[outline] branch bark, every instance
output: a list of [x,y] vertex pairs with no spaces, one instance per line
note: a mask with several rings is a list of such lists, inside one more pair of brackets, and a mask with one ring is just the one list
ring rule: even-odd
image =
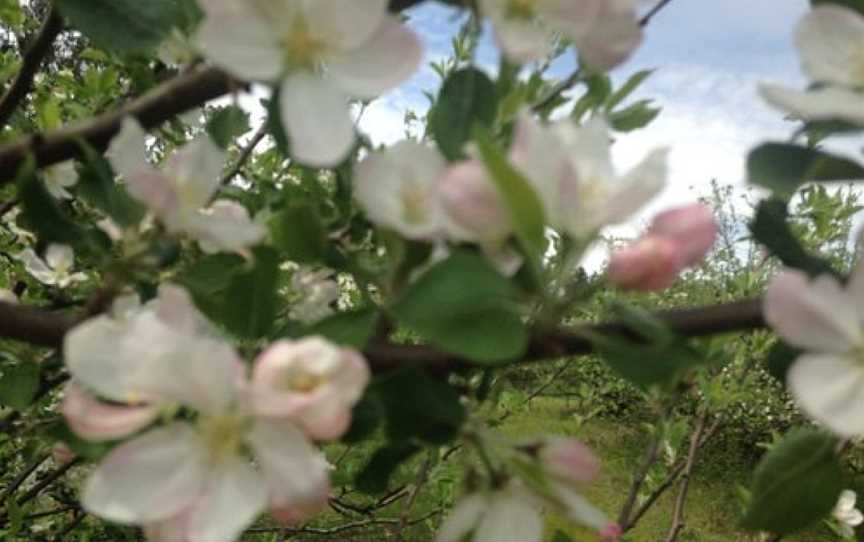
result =
[[34,79],[44,61],[50,53],[52,44],[63,28],[63,20],[54,6],[52,6],[33,44],[23,53],[22,66],[14,80],[0,100],[0,128],[6,125],[16,109],[29,93]]
[[695,426],[692,434],[684,469],[682,473],[679,492],[676,498],[670,530],[666,538],[666,542],[675,542],[685,526],[684,515],[684,508],[685,504],[693,467],[695,463],[697,452],[700,446],[701,437],[704,430],[707,417],[707,410],[703,408],[697,418]]

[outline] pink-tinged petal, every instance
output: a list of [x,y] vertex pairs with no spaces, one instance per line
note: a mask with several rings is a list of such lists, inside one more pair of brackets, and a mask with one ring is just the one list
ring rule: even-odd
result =
[[615,523],[610,523],[598,532],[599,535],[602,542],[618,542],[621,538],[623,534],[623,530],[619,524]]
[[360,98],[372,98],[408,79],[417,69],[423,57],[422,45],[417,35],[394,17],[388,15],[374,35],[360,46],[337,56],[327,62],[327,74],[341,89],[352,96]]
[[209,136],[202,135],[178,150],[169,158],[164,172],[173,185],[178,197],[181,213],[189,214],[197,211],[206,206],[221,185],[222,169],[226,160],[226,154],[223,150],[216,146]]
[[170,229],[174,231],[176,227],[177,217],[180,210],[180,203],[179,196],[171,180],[162,173],[154,169],[145,169],[126,176],[126,187],[130,195],[145,205]]
[[[241,9],[216,5],[209,1],[202,5],[208,14],[199,27],[194,38],[195,43],[202,53],[216,65],[243,79],[271,82],[277,80],[283,71],[283,51],[274,25],[250,6],[244,4]],[[242,5],[235,2],[235,6]]]
[[473,542],[500,542],[505,541],[538,542],[542,539],[543,523],[540,513],[533,501],[518,493],[502,492],[492,496],[487,509],[481,519],[474,535]]
[[462,542],[474,529],[478,524],[489,503],[486,495],[477,493],[466,496],[459,500],[456,505],[441,525],[435,539],[435,542]]
[[576,40],[580,55],[583,61],[594,69],[603,70],[609,70],[627,60],[643,40],[643,33],[634,10],[603,14],[598,17],[587,34]]
[[856,437],[864,434],[864,368],[859,360],[852,357],[824,354],[804,354],[791,366],[787,374],[787,384],[792,395],[805,413],[835,433],[843,437]]
[[600,461],[589,448],[577,440],[572,438],[553,437],[545,439],[539,453],[539,458],[544,468],[548,474],[563,481],[584,484],[593,481],[600,472]]
[[87,511],[107,520],[125,524],[154,522],[167,519],[178,514],[198,499],[205,485],[207,473],[207,460],[206,451],[194,430],[184,423],[177,423],[150,431],[112,450],[91,474],[85,484],[82,497],[82,504]]
[[299,524],[312,519],[323,511],[327,506],[330,496],[330,489],[329,484],[322,484],[319,488],[321,493],[312,496],[303,502],[294,502],[287,506],[276,507],[272,507],[269,512],[273,518],[282,524],[288,526]]
[[189,542],[231,542],[238,539],[241,534],[266,507],[268,498],[267,486],[261,475],[243,458],[239,456],[227,460],[214,466],[208,474],[208,482],[201,496],[190,511],[187,525]]
[[217,200],[205,211],[188,218],[186,227],[190,235],[197,239],[202,250],[206,253],[213,253],[221,251],[232,252],[248,255],[250,247],[261,242],[266,235],[266,230],[262,225],[252,221],[245,207],[236,202],[227,200]]
[[460,238],[471,241],[492,242],[505,240],[513,232],[510,217],[502,197],[483,164],[477,160],[468,160],[449,167],[443,177],[439,186],[439,192],[442,206],[447,216],[457,227],[454,233]]
[[718,229],[711,208],[701,203],[696,203],[669,210],[659,214],[653,219],[650,233],[673,239],[676,243],[683,266],[689,266],[701,261],[713,245],[716,239]]
[[128,436],[150,425],[158,416],[158,409],[154,406],[123,406],[111,405],[101,401],[73,381],[66,386],[61,407],[61,412],[70,428],[79,436],[90,441],[107,441],[120,439]]
[[174,330],[181,333],[197,335],[215,335],[213,327],[196,307],[189,292],[184,288],[174,284],[164,283],[159,286],[157,297],[149,303],[148,307],[152,309],[158,318]]
[[593,505],[581,495],[570,487],[559,483],[554,483],[552,489],[556,497],[564,507],[566,515],[572,520],[576,522],[587,526],[601,533],[609,529],[610,522],[604,513]]
[[803,18],[796,31],[796,44],[800,53],[804,69],[813,81],[834,83],[854,87],[864,85],[864,72],[861,68],[864,48],[864,16],[850,9],[835,5],[823,5],[815,8]]
[[336,44],[342,50],[349,50],[361,46],[369,40],[378,32],[386,16],[387,0],[302,0],[302,10],[306,15],[310,28],[314,29],[327,43]]
[[350,115],[347,97],[335,87],[333,83],[306,73],[297,73],[285,79],[281,87],[280,98],[281,115],[283,123],[291,139],[291,152],[293,157],[306,165],[314,167],[329,167],[338,165],[347,157],[355,138],[354,125]]
[[77,454],[64,442],[58,442],[53,445],[51,450],[52,458],[58,465],[66,465],[77,459]]
[[824,87],[805,91],[801,91],[777,85],[767,85],[760,85],[759,91],[764,100],[772,106],[806,121],[817,121],[840,120],[859,125],[864,125],[864,93],[842,87]]
[[321,503],[321,496],[329,493],[329,466],[325,458],[293,423],[281,421],[259,419],[255,423],[249,435],[248,440],[258,464],[262,470],[269,492],[270,509],[280,511],[299,509],[308,510]]
[[649,234],[629,246],[616,250],[611,256],[606,273],[608,280],[621,288],[642,291],[657,291],[666,289],[674,283],[683,268],[683,263],[678,243],[664,237]]
[[834,278],[822,276],[811,282],[803,272],[795,270],[784,270],[772,279],[766,291],[764,303],[764,315],[767,323],[789,344],[802,348],[826,352],[843,353],[857,347],[863,339],[855,300],[845,293]]

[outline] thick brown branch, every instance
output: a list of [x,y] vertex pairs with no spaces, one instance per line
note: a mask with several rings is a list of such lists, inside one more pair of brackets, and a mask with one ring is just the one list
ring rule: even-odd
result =
[[11,85],[0,100],[0,128],[5,126],[15,110],[31,90],[34,78],[43,62],[51,50],[52,44],[64,26],[62,18],[52,6],[34,42],[23,55],[21,68]]

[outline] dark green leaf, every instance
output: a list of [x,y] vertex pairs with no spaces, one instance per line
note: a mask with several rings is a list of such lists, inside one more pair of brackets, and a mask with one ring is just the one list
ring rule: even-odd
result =
[[783,342],[778,340],[769,351],[766,357],[767,372],[785,386],[786,382],[786,376],[789,369],[801,353],[801,351],[790,346]]
[[573,542],[573,539],[569,535],[564,532],[559,530],[554,534],[551,542]]
[[264,102],[267,112],[267,124],[270,135],[273,136],[277,148],[284,157],[290,157],[290,139],[284,126],[282,121],[280,103],[280,91],[279,87],[274,87],[270,100]]
[[108,161],[97,153],[83,141],[81,145],[86,159],[79,170],[79,181],[77,185],[77,193],[86,201],[106,214],[120,227],[129,227],[137,224],[144,218],[145,210],[141,204],[131,198],[123,187],[115,181],[114,174]]
[[57,8],[73,27],[81,31],[98,46],[106,49],[120,51],[137,51],[156,48],[177,24],[182,24],[183,11],[176,0],[56,0]]
[[608,117],[612,128],[617,131],[622,132],[628,132],[644,127],[654,120],[662,109],[650,106],[652,100],[641,100],[623,109],[610,113]]
[[608,365],[628,380],[642,387],[668,382],[684,370],[705,364],[710,361],[682,339],[672,339],[653,342],[649,340],[635,340],[621,335],[610,334],[593,336],[592,341],[597,351]]
[[382,423],[385,418],[386,414],[383,404],[378,394],[374,390],[368,389],[365,394],[352,410],[351,425],[347,433],[342,437],[341,441],[347,444],[360,442],[368,438]]
[[463,356],[478,363],[492,363],[512,361],[524,352],[528,342],[528,333],[522,320],[518,290],[489,266],[483,258],[473,253],[458,251],[426,272],[400,296],[391,308],[391,312],[398,320],[444,350]]
[[182,272],[178,278],[179,282],[194,292],[206,296],[213,295],[226,289],[235,275],[243,270],[244,259],[238,255],[234,254],[221,253],[202,257]]
[[93,461],[98,461],[108,453],[118,442],[95,442],[84,440],[79,437],[69,428],[65,422],[60,421],[49,426],[46,432],[47,436],[53,441],[65,443],[76,455],[86,460]]
[[318,262],[324,257],[327,247],[326,231],[319,214],[311,206],[302,204],[292,204],[274,215],[268,225],[274,245],[289,259],[302,263],[309,263]]
[[230,105],[215,111],[210,118],[207,124],[207,131],[215,143],[222,149],[227,149],[230,144],[234,139],[243,135],[251,129],[249,114],[239,107],[234,105]]
[[390,479],[397,468],[420,450],[418,446],[409,443],[401,442],[389,444],[377,450],[355,480],[355,484],[358,490],[371,494],[382,493],[388,489]]
[[362,310],[337,314],[323,320],[310,327],[307,334],[312,335],[320,335],[335,343],[359,349],[363,349],[374,333],[379,319],[379,313],[377,308],[372,307]]
[[482,158],[506,204],[518,240],[535,265],[539,265],[539,261],[546,249],[544,208],[536,192],[529,182],[508,162],[504,154],[494,142],[487,131],[479,128],[474,133]]
[[784,535],[800,530],[820,520],[831,512],[844,486],[843,473],[834,449],[837,441],[831,436],[816,430],[808,429],[799,429],[791,432],[772,448],[761,461],[754,472],[751,501],[743,522],[746,527]]
[[815,149],[792,144],[778,143],[766,143],[749,152],[747,168],[749,182],[765,187],[785,197],[791,196],[803,182],[817,181],[864,180],[864,167],[856,161]]
[[604,74],[593,74],[585,80],[587,88],[586,91],[577,101],[571,113],[572,118],[578,122],[587,112],[595,110],[603,106],[611,96],[612,87],[610,78]]
[[787,204],[783,201],[776,199],[770,199],[761,201],[751,225],[750,229],[755,239],[762,244],[786,266],[800,269],[813,276],[826,273],[839,276],[826,261],[807,252],[792,232],[787,221],[788,217]]
[[267,247],[259,247],[254,250],[254,261],[250,269],[238,273],[232,278],[226,295],[223,322],[229,331],[243,338],[259,338],[268,334],[273,327],[277,315],[278,303],[277,284],[279,259],[275,251]]
[[474,124],[489,127],[494,123],[498,107],[498,97],[494,83],[481,71],[474,68],[465,68],[452,73],[444,83],[429,118],[429,129],[441,152],[451,161],[464,158],[464,146],[470,140]]
[[40,368],[36,363],[19,362],[3,366],[0,378],[0,404],[18,410],[22,410],[30,406],[38,393],[40,382]]

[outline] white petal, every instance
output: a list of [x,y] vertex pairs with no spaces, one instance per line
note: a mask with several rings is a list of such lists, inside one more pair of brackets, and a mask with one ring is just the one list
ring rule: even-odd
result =
[[485,495],[477,493],[465,497],[458,501],[458,502],[442,524],[435,538],[435,542],[462,542],[467,535],[477,526],[481,517],[489,503]]
[[189,292],[182,287],[169,283],[164,283],[159,286],[157,297],[147,304],[147,308],[153,311],[161,321],[165,323],[175,331],[186,334],[212,336],[216,335],[212,325],[196,307]]
[[91,474],[84,487],[82,502],[86,510],[105,519],[121,523],[140,523],[163,520],[179,513],[198,498],[206,480],[206,455],[202,445],[193,429],[184,423],[176,423],[163,428],[153,430],[114,449]]
[[819,121],[836,120],[847,121],[855,124],[864,125],[864,93],[838,87],[827,87],[806,91],[800,91],[777,85],[760,85],[760,94],[768,103],[805,121]]
[[180,205],[179,196],[172,180],[158,170],[148,167],[126,176],[126,187],[129,194],[145,205],[161,220],[166,224],[170,231],[174,231],[174,225],[177,221]]
[[516,20],[507,20],[503,19],[495,23],[495,32],[498,44],[510,60],[517,63],[524,63],[542,59],[552,52],[553,46],[553,35],[551,29],[542,27],[535,23]]
[[56,284],[57,280],[56,274],[33,250],[28,248],[17,255],[16,258],[24,264],[26,270],[38,280],[44,284],[49,285]]
[[217,65],[243,79],[251,80],[276,81],[283,70],[283,52],[273,22],[266,19],[249,6],[243,6],[244,9],[208,10],[208,14],[198,29],[195,38],[195,43],[205,56]]
[[864,368],[859,360],[847,357],[827,354],[822,355],[804,354],[791,366],[787,376],[787,385],[804,412],[839,435],[845,437],[852,437],[864,434]]
[[772,279],[767,289],[764,300],[764,313],[766,321],[784,340],[793,346],[827,352],[843,353],[859,345],[863,339],[855,300],[845,293],[835,279],[824,275],[811,282],[803,272],[795,270],[784,270]]
[[112,405],[99,400],[72,381],[66,386],[61,407],[61,411],[68,425],[78,436],[91,441],[106,441],[115,440],[126,437],[150,425],[158,417],[159,409],[154,406],[146,406],[132,407]]
[[386,14],[387,0],[301,0],[310,26],[317,32],[321,34],[328,44],[336,44],[337,48],[344,51],[360,46],[380,30],[380,26]]
[[322,454],[314,448],[306,437],[295,425],[289,422],[257,420],[249,436],[249,441],[255,457],[263,472],[269,488],[271,505],[278,508],[285,508],[294,505],[300,506],[319,499],[323,489],[329,487],[328,464]]
[[847,489],[842,491],[840,496],[837,501],[835,509],[838,511],[846,512],[854,509],[857,498],[856,492],[852,490]]
[[180,201],[181,213],[191,213],[196,212],[208,204],[213,195],[220,186],[222,169],[226,159],[225,152],[214,144],[212,140],[207,136],[202,135],[176,152],[169,160],[164,174],[173,182]]
[[59,271],[70,270],[74,263],[74,253],[72,248],[66,245],[50,244],[46,250],[45,257],[46,263],[53,269]]
[[796,32],[796,43],[802,58],[803,67],[813,80],[819,82],[829,82],[852,86],[864,86],[864,17],[852,10],[844,7],[828,5],[816,7],[801,21]]
[[207,212],[203,212],[192,216],[187,219],[185,226],[189,234],[198,240],[203,251],[207,253],[213,253],[221,251],[243,253],[248,248],[260,242],[266,236],[266,231],[263,226],[251,220],[244,206],[232,201],[221,200],[213,203]]
[[114,171],[119,175],[127,179],[134,174],[151,169],[146,159],[146,133],[134,117],[128,116],[122,120],[120,131],[111,142],[106,155]]
[[318,77],[304,73],[297,73],[285,79],[280,92],[280,101],[282,120],[290,138],[292,155],[302,163],[315,167],[328,167],[337,165],[346,158],[354,142],[354,126],[350,116],[347,97],[337,90],[333,84]]
[[352,96],[362,98],[372,98],[385,91],[398,85],[410,77],[418,67],[423,57],[422,47],[418,36],[393,16],[387,16],[378,30],[369,40],[360,46],[334,58],[327,63],[327,71],[330,78],[341,88]]
[[518,495],[506,493],[493,496],[487,509],[481,520],[472,542],[538,542],[542,539],[543,523],[538,510],[532,502]]
[[192,509],[187,524],[189,542],[231,542],[238,539],[240,535],[267,506],[267,488],[264,480],[244,458],[235,457],[215,466],[208,475],[208,481],[202,496]]
[[631,12],[617,13],[602,16],[595,23],[587,34],[576,41],[581,57],[592,68],[602,70],[609,70],[625,61],[641,43],[643,39],[643,32],[635,13]]
[[565,507],[568,516],[575,521],[599,531],[609,524],[609,520],[603,512],[594,506],[586,499],[575,491],[562,484],[555,484],[554,489],[555,493]]
[[379,225],[396,231],[410,239],[430,239],[441,233],[445,225],[437,191],[438,184],[445,173],[446,164],[443,157],[434,149],[423,144],[405,140],[382,152],[372,154],[357,166],[355,178],[355,197],[371,221]]

